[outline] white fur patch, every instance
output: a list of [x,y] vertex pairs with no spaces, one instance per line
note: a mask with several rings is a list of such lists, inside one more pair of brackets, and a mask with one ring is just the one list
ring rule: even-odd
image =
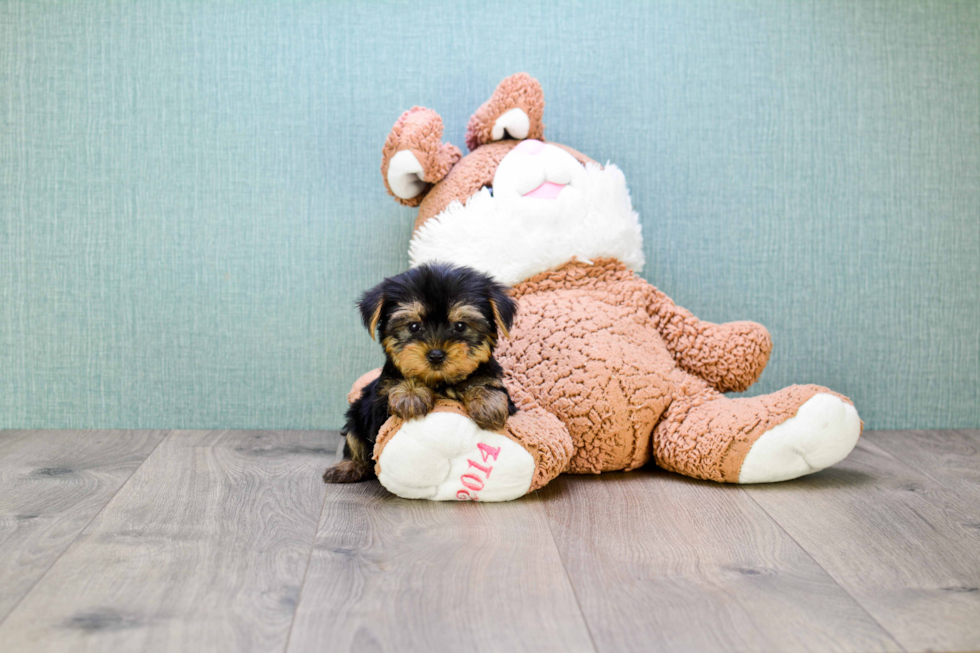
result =
[[[438,215],[425,222],[413,236],[410,247],[411,266],[437,260],[472,267],[491,275],[504,284],[511,285],[576,258],[585,261],[606,257],[616,258],[632,270],[641,271],[644,264],[641,230],[638,217],[632,206],[624,175],[616,166],[608,163],[604,169],[594,164],[583,167],[564,151],[549,145],[546,156],[529,157],[513,151],[502,161],[495,176],[494,191],[483,188],[468,199],[465,205],[456,200]],[[555,200],[524,198],[519,195],[537,186],[543,179],[567,185]],[[534,175],[532,163],[539,160],[548,164],[551,173]],[[569,167],[562,154],[572,160],[579,170]]]
[[793,417],[767,431],[752,445],[741,467],[739,480],[742,484],[784,481],[822,470],[842,460],[853,450],[860,434],[860,419],[854,406],[845,402],[835,395],[820,392],[804,403]]
[[425,190],[426,184],[423,178],[423,168],[413,153],[409,150],[403,150],[398,152],[390,159],[387,174],[387,181],[393,193],[398,197],[405,200],[414,198]]
[[494,141],[498,141],[504,138],[508,134],[513,138],[520,140],[526,138],[530,130],[529,118],[525,112],[518,108],[513,108],[503,114],[496,120],[494,125],[491,130],[491,137]]

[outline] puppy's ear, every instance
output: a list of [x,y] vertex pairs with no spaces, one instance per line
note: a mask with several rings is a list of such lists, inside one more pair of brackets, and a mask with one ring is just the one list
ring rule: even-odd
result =
[[384,294],[384,283],[379,285],[365,292],[359,301],[358,305],[361,315],[362,321],[365,327],[370,332],[372,339],[375,339],[379,320],[380,320],[385,299]]
[[510,337],[509,331],[513,324],[513,321],[517,311],[517,304],[510,296],[508,290],[505,286],[494,282],[491,286],[489,295],[489,299],[497,329],[506,338]]

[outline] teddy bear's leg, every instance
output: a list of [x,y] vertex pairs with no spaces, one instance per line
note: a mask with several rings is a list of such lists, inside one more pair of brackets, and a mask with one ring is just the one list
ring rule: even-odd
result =
[[572,441],[565,426],[555,417],[539,407],[525,408],[509,418],[503,430],[494,432],[481,429],[468,417],[459,403],[441,399],[432,412],[423,418],[404,422],[396,417],[389,418],[380,432],[374,452],[378,480],[391,492],[406,499],[503,501],[515,499],[541,487],[565,469],[572,454]]
[[728,399],[701,379],[677,369],[674,376],[676,396],[653,434],[653,451],[656,463],[666,469],[701,479],[735,483],[757,483],[787,480],[818,471],[837,463],[851,452],[860,434],[862,423],[852,403],[847,399],[825,388],[813,385],[791,386],[767,395],[748,398]]

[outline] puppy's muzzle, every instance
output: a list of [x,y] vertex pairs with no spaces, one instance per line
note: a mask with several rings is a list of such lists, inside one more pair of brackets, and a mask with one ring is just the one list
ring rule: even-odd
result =
[[434,365],[438,365],[442,363],[446,358],[446,353],[441,349],[432,349],[427,353],[426,357],[429,362]]

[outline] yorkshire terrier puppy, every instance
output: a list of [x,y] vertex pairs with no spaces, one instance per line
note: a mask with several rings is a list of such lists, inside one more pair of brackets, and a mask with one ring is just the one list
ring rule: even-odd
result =
[[426,416],[439,396],[460,401],[471,418],[483,429],[499,430],[516,409],[502,381],[502,369],[492,355],[500,334],[507,338],[517,307],[506,288],[486,275],[469,268],[436,263],[425,264],[388,279],[363,294],[358,304],[364,324],[374,338],[378,333],[386,358],[380,377],[365,387],[360,398],[350,406],[342,434],[346,436],[345,460],[328,469],[322,478],[329,483],[358,482],[374,475],[373,449],[380,428],[391,414],[407,420]]

